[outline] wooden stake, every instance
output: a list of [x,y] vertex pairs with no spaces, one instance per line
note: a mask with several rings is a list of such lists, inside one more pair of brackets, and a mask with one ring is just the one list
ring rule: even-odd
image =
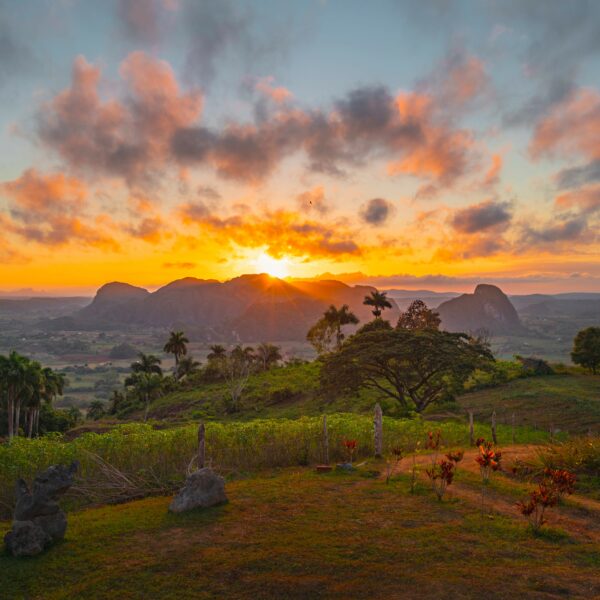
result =
[[323,457],[325,465],[329,465],[329,444],[327,424],[327,417],[325,414],[323,417]]
[[469,410],[469,435],[470,445],[473,446],[475,445],[474,434],[474,427],[473,412]]
[[514,446],[515,442],[515,415],[516,414],[512,413],[512,443]]
[[205,465],[205,425],[202,421],[199,426],[198,433],[198,470],[203,469]]
[[494,410],[492,414],[492,422],[491,426],[492,430],[492,438],[495,445],[497,445],[496,424],[496,411]]
[[375,407],[374,420],[374,435],[375,457],[380,458],[383,453],[383,417],[382,410],[378,402]]

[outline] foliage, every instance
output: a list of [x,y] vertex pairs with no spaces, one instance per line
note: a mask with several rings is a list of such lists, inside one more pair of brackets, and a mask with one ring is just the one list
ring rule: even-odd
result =
[[363,303],[365,305],[373,307],[372,313],[376,319],[379,319],[386,308],[392,308],[392,305],[388,299],[386,292],[380,292],[374,289],[369,295],[365,296]]
[[578,332],[574,340],[573,350],[571,354],[572,361],[576,364],[580,365],[585,368],[590,370],[592,374],[596,374],[600,366],[600,327],[589,327]]
[[397,324],[397,328],[414,330],[425,329],[439,329],[441,321],[438,313],[428,308],[426,304],[421,300],[416,299],[412,302],[405,311],[401,313]]
[[175,359],[175,372],[178,376],[178,365],[181,358],[187,354],[187,344],[189,343],[189,339],[185,335],[183,331],[171,331],[169,339],[165,344],[163,350],[166,353],[173,354]]
[[105,405],[102,401],[97,400],[90,403],[87,413],[87,418],[93,420],[98,420],[105,416],[106,412]]
[[348,457],[348,462],[351,463],[353,462],[353,457],[355,452],[357,448],[357,441],[355,440],[350,440],[346,439],[345,441],[344,439],[343,445],[347,453]]
[[307,334],[307,339],[315,349],[320,356],[334,350],[338,350],[340,348],[345,336],[341,327],[348,325],[356,325],[359,321],[355,314],[350,311],[348,305],[346,303],[339,309],[332,305],[326,310],[323,316],[310,329]]
[[338,351],[327,356],[324,361],[321,378],[324,388],[331,391],[355,391],[362,388],[377,389],[382,396],[394,399],[403,408],[422,412],[428,405],[439,401],[453,391],[458,389],[475,369],[494,359],[488,349],[464,334],[447,332],[430,329],[425,330],[391,329],[383,328],[359,332],[347,340]]

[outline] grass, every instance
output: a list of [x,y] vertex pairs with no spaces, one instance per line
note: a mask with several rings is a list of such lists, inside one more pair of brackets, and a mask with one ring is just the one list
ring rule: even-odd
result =
[[[158,430],[149,425],[128,423],[103,434],[89,433],[69,442],[56,435],[30,440],[19,438],[9,445],[0,446],[0,517],[10,515],[14,500],[14,483],[18,476],[28,480],[51,464],[80,461],[79,484],[70,497],[71,506],[82,506],[92,503],[120,501],[145,495],[169,492],[178,486],[197,448],[197,425]],[[264,468],[314,464],[322,461],[322,417],[304,417],[296,420],[276,419],[257,420],[246,422],[208,423],[206,429],[207,455],[214,466],[225,472],[238,474]],[[330,414],[328,418],[330,460],[337,461],[345,459],[343,440],[353,439],[358,441],[357,458],[373,456],[373,417],[351,414]],[[419,441],[424,442],[431,425],[422,419],[396,419],[385,417],[383,433],[385,449],[397,444],[409,450]],[[447,447],[468,444],[468,430],[465,424],[454,422],[435,423]],[[545,432],[522,428],[517,431],[519,443],[545,442],[548,436]],[[509,443],[512,433],[509,428],[499,426],[498,433],[500,443]],[[475,436],[489,437],[489,428],[477,424]],[[119,474],[125,475],[128,483],[123,485]]]
[[489,422],[492,411],[496,410],[499,423],[510,424],[514,413],[517,424],[540,428],[547,430],[551,428],[572,433],[587,433],[590,429],[596,433],[600,433],[600,376],[568,374],[556,375],[517,379],[498,387],[465,394],[458,399],[458,405],[464,411],[472,410],[476,419]]
[[51,600],[117,598],[127,599],[246,598],[495,598],[552,597],[591,598],[600,594],[600,547],[596,543],[574,539],[566,532],[553,530],[534,538],[522,521],[496,515],[493,519],[481,515],[476,508],[460,500],[437,502],[431,493],[409,494],[406,477],[387,485],[381,480],[364,479],[356,475],[316,475],[307,469],[274,470],[227,484],[228,505],[177,516],[166,512],[170,498],[151,498],[123,505],[91,509],[69,516],[67,539],[35,559],[19,560],[0,553],[0,588],[7,598]]

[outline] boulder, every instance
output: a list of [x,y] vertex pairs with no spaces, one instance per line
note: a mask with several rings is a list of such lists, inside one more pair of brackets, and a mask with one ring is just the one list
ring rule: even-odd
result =
[[209,468],[203,468],[188,476],[183,487],[175,497],[169,507],[169,511],[175,513],[180,513],[192,510],[198,508],[205,508],[225,503],[228,501],[225,492],[225,480]]
[[73,462],[69,468],[63,465],[55,465],[50,467],[35,478],[31,492],[24,480],[18,479],[16,486],[16,504],[12,529],[6,535],[4,539],[7,550],[15,556],[33,556],[42,552],[46,547],[54,542],[64,538],[67,527],[66,515],[60,508],[58,504],[58,498],[67,491],[72,484],[77,467],[77,463]]

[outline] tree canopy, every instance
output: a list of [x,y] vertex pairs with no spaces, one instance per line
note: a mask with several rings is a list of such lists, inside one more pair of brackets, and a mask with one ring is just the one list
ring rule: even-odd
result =
[[392,328],[388,326],[364,328],[344,342],[339,351],[327,355],[321,372],[322,386],[329,391],[356,391],[361,388],[371,388],[396,401],[405,409],[421,412],[432,403],[438,401],[452,391],[454,387],[463,383],[474,370],[493,360],[493,356],[486,345],[480,343],[465,334],[445,332],[434,329],[418,329]]
[[574,340],[574,345],[571,357],[573,362],[589,370],[595,375],[600,368],[600,327],[589,327],[578,332]]
[[401,313],[397,325],[398,328],[415,330],[422,329],[439,329],[441,321],[438,313],[428,308],[426,304],[421,300],[417,299],[412,302],[405,311]]

